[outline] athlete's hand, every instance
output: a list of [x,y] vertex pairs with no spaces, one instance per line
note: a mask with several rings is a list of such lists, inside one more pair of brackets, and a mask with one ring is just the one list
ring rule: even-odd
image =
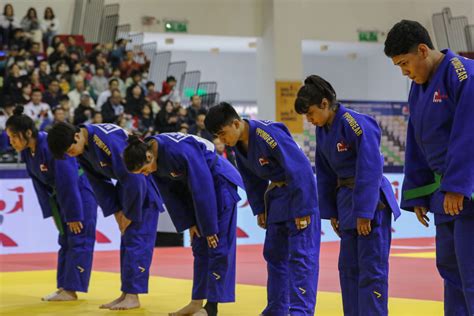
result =
[[194,238],[194,236],[201,237],[201,236],[198,229],[196,225],[195,225],[191,227],[190,226],[189,232],[191,244]]
[[217,234],[210,236],[207,237],[207,240],[209,248],[216,248],[218,245],[219,240]]
[[302,230],[306,228],[310,225],[311,221],[311,217],[310,216],[306,216],[304,217],[300,217],[295,219],[295,223],[297,227],[298,230]]
[[357,230],[359,235],[363,235],[366,236],[370,234],[371,230],[371,220],[369,219],[361,218],[357,218]]
[[121,234],[123,235],[128,227],[131,223],[131,221],[127,218],[125,216],[122,210],[118,212],[114,213],[115,218],[119,227]]
[[414,207],[414,210],[416,215],[419,222],[426,227],[429,227],[429,223],[428,222],[430,221],[427,215],[428,210],[426,207],[418,206],[419,207]]
[[339,222],[337,218],[332,218],[330,219],[331,225],[335,233],[340,237],[339,226]]
[[257,215],[257,222],[258,226],[264,229],[266,228],[266,214],[264,213],[262,213]]
[[451,215],[451,216],[458,215],[463,210],[463,206],[464,196],[461,194],[453,192],[446,192],[444,200],[444,209],[445,213]]
[[77,222],[68,222],[67,224],[71,232],[75,234],[79,234],[82,231],[83,227],[82,223],[79,221],[75,221]]

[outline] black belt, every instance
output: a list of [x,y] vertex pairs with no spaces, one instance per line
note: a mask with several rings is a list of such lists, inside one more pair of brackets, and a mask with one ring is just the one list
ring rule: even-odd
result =
[[[340,189],[342,187],[346,187],[352,189],[354,189],[355,185],[355,177],[350,177],[348,178],[338,178],[337,181],[336,191]],[[386,204],[379,200],[378,204],[377,205],[377,210],[382,210],[386,208]]]

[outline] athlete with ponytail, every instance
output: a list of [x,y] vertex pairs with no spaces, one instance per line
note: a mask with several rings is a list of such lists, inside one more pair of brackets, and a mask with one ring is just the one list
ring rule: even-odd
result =
[[316,126],[316,169],[319,205],[322,219],[330,220],[334,231],[341,237],[339,261],[339,269],[343,303],[344,315],[388,315],[388,265],[391,237],[391,216],[397,219],[400,213],[390,182],[383,176],[383,157],[380,152],[380,128],[374,119],[346,108],[337,101],[335,92],[331,84],[319,76],[312,75],[304,80],[304,86],[300,88],[295,103],[296,112],[306,116],[308,121]]
[[33,120],[28,116],[24,115],[22,106],[15,107],[14,114],[6,121],[6,129],[12,147],[21,154],[22,159],[32,180],[44,218],[53,217],[59,232],[58,240],[60,247],[58,254],[57,275],[57,291],[43,298],[44,301],[72,301],[77,300],[77,292],[87,292],[91,273],[94,247],[97,211],[97,204],[91,186],[74,158],[66,156],[64,160],[55,160],[47,144],[47,133],[38,131]]
[[[129,144],[123,154],[126,167],[130,172],[153,176],[158,185],[174,225],[179,232],[189,229],[194,259],[194,271],[192,297],[191,303],[174,313],[170,316],[201,315],[217,316],[217,303],[235,302],[236,223],[237,219],[236,203],[240,200],[237,190],[237,186],[243,187],[241,178],[237,170],[226,160],[217,154],[213,143],[197,136],[178,133],[166,133],[149,137],[143,141],[134,135],[129,137]],[[208,301],[202,308],[204,299]]]

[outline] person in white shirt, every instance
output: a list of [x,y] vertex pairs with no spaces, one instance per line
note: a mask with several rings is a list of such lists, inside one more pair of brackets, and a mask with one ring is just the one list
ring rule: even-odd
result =
[[[78,76],[75,80],[75,89],[71,90],[68,94],[69,100],[70,98],[71,107],[73,111],[79,106],[81,98],[81,94],[85,92],[86,90],[84,79],[82,76]],[[90,102],[90,106],[95,109],[95,103],[93,99],[91,98]]]
[[47,47],[51,46],[53,37],[58,33],[59,27],[59,21],[55,16],[53,11],[51,7],[46,7],[44,13],[44,19],[41,23],[41,28],[43,32],[43,40],[46,46]]
[[4,46],[9,46],[9,44],[10,40],[13,35],[13,30],[19,28],[20,28],[20,24],[18,20],[15,18],[14,13],[13,6],[10,4],[6,4],[4,7],[3,13],[0,17],[1,39],[2,39],[1,44]]
[[31,101],[25,105],[24,109],[24,113],[28,116],[33,119],[37,127],[41,126],[45,119],[53,120],[53,116],[50,107],[47,103],[42,102],[42,95],[41,90],[37,89],[33,89],[31,97]]

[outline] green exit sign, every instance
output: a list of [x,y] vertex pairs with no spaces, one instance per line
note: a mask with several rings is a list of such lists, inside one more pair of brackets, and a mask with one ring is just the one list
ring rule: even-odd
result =
[[359,37],[359,41],[364,42],[378,42],[378,32],[376,31],[359,31],[358,33]]
[[187,33],[187,22],[183,21],[165,21],[164,25],[165,27],[165,32],[180,33]]

